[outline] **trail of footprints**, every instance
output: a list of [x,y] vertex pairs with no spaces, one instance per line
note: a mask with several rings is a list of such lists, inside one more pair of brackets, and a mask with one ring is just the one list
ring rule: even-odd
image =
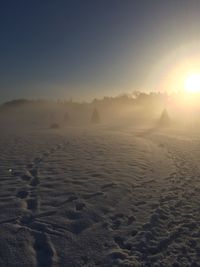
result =
[[[48,212],[40,213],[38,190],[40,183],[39,169],[41,165],[45,158],[49,156],[54,152],[59,149],[63,147],[63,144],[59,144],[54,147],[48,151],[43,152],[41,156],[34,158],[33,162],[27,165],[24,173],[16,172],[11,173],[15,176],[20,178],[24,185],[18,192],[17,190],[16,196],[22,203],[22,216],[13,220],[12,222],[22,227],[28,228],[32,234],[35,241],[33,246],[35,250],[37,259],[37,267],[43,267],[47,266],[49,267],[53,266],[57,266],[58,258],[55,250],[50,238],[51,235],[61,236],[65,235],[70,232],[76,235],[78,235],[94,223],[90,220],[86,219],[82,219],[82,214],[85,206],[84,202],[80,201],[78,197],[74,193],[69,195],[69,197],[63,203],[59,203],[58,207],[55,206],[52,210]],[[58,208],[64,204],[72,201],[75,205],[75,210],[70,210],[66,211],[67,218],[71,220],[71,224],[65,227],[59,226],[58,224],[45,220],[45,217],[52,215],[57,213]],[[84,196],[85,199],[89,199],[97,195],[102,195],[103,193],[96,192]],[[101,187],[105,190],[116,185],[113,183],[107,183]],[[113,229],[116,227],[114,225]]]
[[17,192],[16,197],[24,201],[26,205],[25,205],[28,210],[34,214],[37,210],[38,212],[39,205],[39,201],[37,192],[37,188],[40,183],[39,174],[39,168],[42,161],[52,153],[58,149],[62,146],[62,144],[58,144],[58,145],[54,147],[48,151],[43,152],[41,156],[39,157],[34,158],[33,162],[29,164],[26,166],[26,170],[22,174],[16,173],[13,174],[16,176],[20,176],[20,179],[25,182],[25,184],[23,188]]
[[16,197],[20,198],[21,199],[26,203],[26,207],[29,211],[34,212],[37,210],[38,206],[37,186],[39,185],[40,181],[39,182],[38,172],[39,164],[41,163],[42,159],[43,158],[37,158],[33,161],[35,162],[32,164],[27,165],[27,169],[24,174],[23,173],[20,177],[26,184],[22,189],[17,192]]
[[56,150],[60,149],[63,144],[59,144],[54,147],[48,151],[45,151],[40,157],[36,157],[33,162],[27,165],[24,173],[16,172],[12,172],[13,175],[19,177],[25,184],[21,190],[17,191],[16,196],[25,205],[22,205],[24,212],[20,218],[14,218],[13,222],[21,226],[29,229],[33,236],[35,240],[34,244],[34,248],[36,253],[37,262],[37,266],[40,267],[46,266],[50,267],[55,265],[57,261],[57,257],[56,252],[51,242],[49,234],[59,235],[60,233],[59,231],[55,231],[50,228],[44,223],[39,221],[39,217],[44,217],[52,214],[57,211],[49,212],[42,214],[39,213],[39,202],[37,189],[40,183],[39,174],[39,167],[43,160]]

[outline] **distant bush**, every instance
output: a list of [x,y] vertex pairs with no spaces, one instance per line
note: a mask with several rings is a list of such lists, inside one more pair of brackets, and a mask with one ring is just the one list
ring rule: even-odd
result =
[[54,123],[50,125],[50,129],[56,129],[60,128],[59,124],[55,123]]

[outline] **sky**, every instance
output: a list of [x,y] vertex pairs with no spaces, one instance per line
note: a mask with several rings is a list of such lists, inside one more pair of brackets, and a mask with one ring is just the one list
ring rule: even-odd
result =
[[151,90],[163,83],[158,81],[166,78],[168,69],[176,62],[183,60],[188,57],[196,57],[200,47],[200,0],[186,0],[73,0],[17,0],[1,0],[0,6],[0,102],[16,98],[44,98],[88,100],[92,98],[119,94],[136,90]]

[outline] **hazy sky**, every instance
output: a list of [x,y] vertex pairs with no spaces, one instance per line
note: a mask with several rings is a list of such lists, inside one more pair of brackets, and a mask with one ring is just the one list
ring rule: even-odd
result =
[[193,42],[198,43],[200,39],[200,0],[186,0],[107,0],[23,0],[2,0],[0,4],[0,88],[1,101],[13,98],[24,97],[47,97],[84,99],[107,95],[115,95],[122,92],[128,92],[139,89],[148,89],[146,83],[152,70],[164,57],[183,46]]

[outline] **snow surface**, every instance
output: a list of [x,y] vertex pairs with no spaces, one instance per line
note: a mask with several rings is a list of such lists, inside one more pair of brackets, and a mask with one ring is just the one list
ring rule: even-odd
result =
[[200,139],[198,135],[169,130],[159,131],[146,131],[138,129],[119,129],[96,126],[90,128],[42,129],[1,130],[0,144],[0,266],[60,266],[73,267],[86,266],[90,267],[103,266],[200,266]]

